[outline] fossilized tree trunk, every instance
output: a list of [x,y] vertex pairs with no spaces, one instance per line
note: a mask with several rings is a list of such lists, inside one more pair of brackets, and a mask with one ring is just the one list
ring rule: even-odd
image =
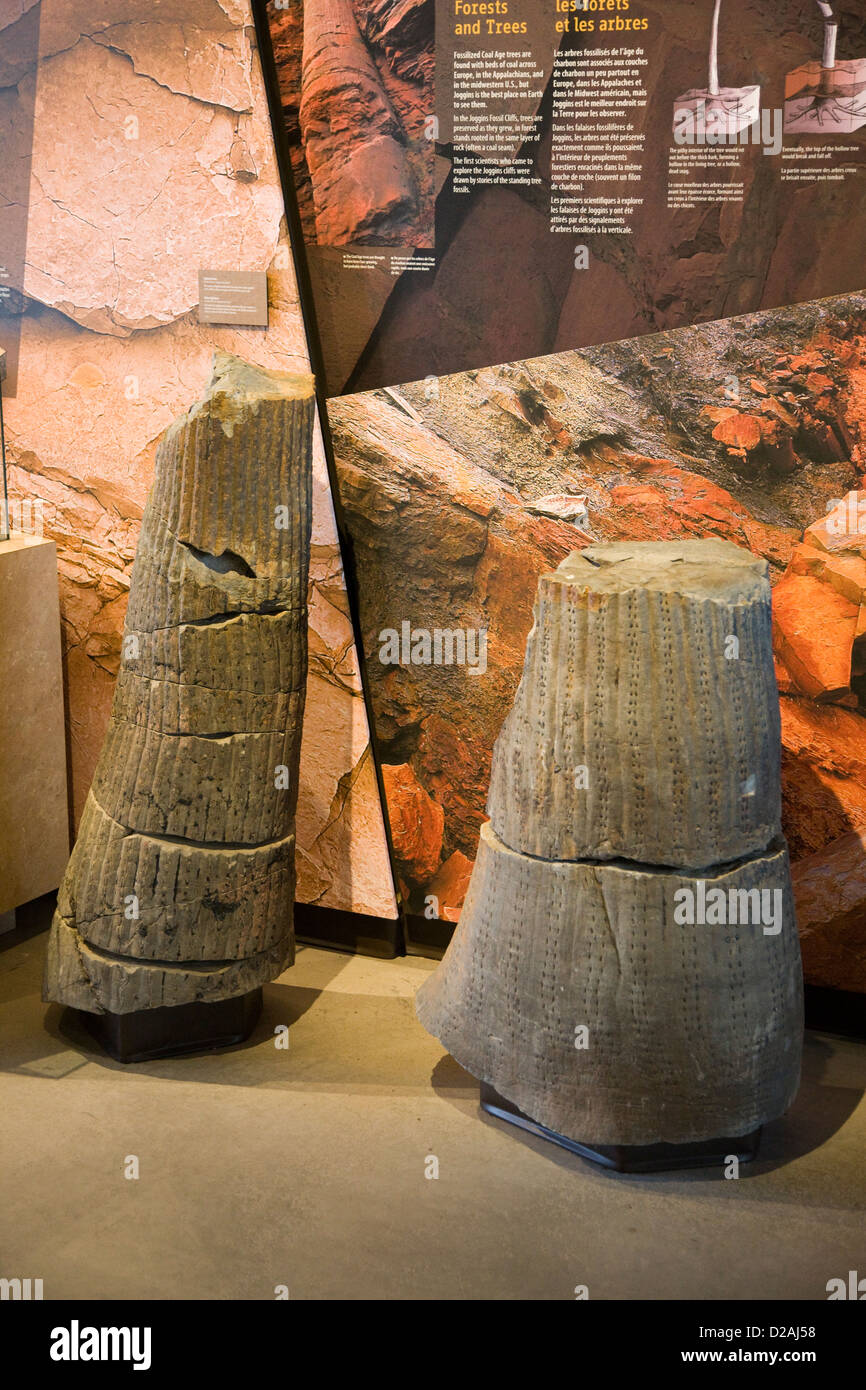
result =
[[786,1110],[798,1086],[802,1023],[802,983],[787,850],[780,828],[778,703],[774,679],[766,563],[722,541],[592,546],[542,578],[521,686],[496,748],[486,825],[461,921],[444,961],[417,994],[417,1015],[464,1066],[539,1123],[578,1142],[605,1145],[681,1144],[748,1133]]
[[379,73],[359,31],[350,0],[308,0],[304,7],[304,33],[302,93],[299,116],[307,163],[311,175],[319,244],[334,246],[354,242],[398,243],[405,237],[406,223],[415,213],[416,195],[399,122],[384,90]]
[[294,826],[307,656],[306,600],[311,518],[312,377],[259,370],[225,354],[216,354],[212,381],[203,399],[169,429],[161,441],[134,568],[118,678],[108,731],[52,925],[44,987],[44,997],[92,1012],[126,1013],[160,1006],[213,1001],[244,993],[277,976],[293,960]]
[[557,571],[540,579],[522,681],[495,748],[488,805],[494,830],[512,848],[550,860],[625,858],[643,863],[702,868],[763,850],[780,827],[780,718],[773,662],[771,616],[766,562],[722,541],[705,541],[688,564],[688,584],[682,583],[683,560],[672,561],[670,543],[606,544],[573,554]]

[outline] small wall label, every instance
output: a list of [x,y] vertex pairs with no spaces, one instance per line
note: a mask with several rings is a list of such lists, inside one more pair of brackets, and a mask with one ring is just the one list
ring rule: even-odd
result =
[[268,327],[268,303],[267,274],[262,272],[199,270],[199,320],[206,323],[264,327]]

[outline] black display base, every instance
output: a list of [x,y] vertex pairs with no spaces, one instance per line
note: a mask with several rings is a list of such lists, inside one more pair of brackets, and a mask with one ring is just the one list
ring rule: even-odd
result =
[[295,935],[299,942],[341,951],[391,959],[403,953],[402,923],[400,919],[383,918],[310,904],[295,903],[294,910]]
[[722,1166],[733,1156],[746,1163],[757,1157],[761,1132],[760,1128],[748,1135],[735,1138],[722,1138],[682,1145],[662,1143],[642,1146],[599,1146],[579,1143],[546,1128],[530,1118],[488,1084],[480,1083],[480,1106],[488,1113],[599,1165],[624,1173],[650,1173],[709,1166]]
[[126,1014],[74,1012],[109,1055],[124,1065],[235,1045],[247,1039],[255,1028],[262,1011],[262,987],[243,995],[211,1003],[196,1003],[138,1011]]
[[805,989],[805,1023],[807,1029],[835,1034],[856,1039],[866,1039],[866,994],[832,989],[806,984]]
[[432,959],[441,959],[445,952],[455,931],[455,924],[445,919],[428,919],[419,914],[406,913],[406,954]]

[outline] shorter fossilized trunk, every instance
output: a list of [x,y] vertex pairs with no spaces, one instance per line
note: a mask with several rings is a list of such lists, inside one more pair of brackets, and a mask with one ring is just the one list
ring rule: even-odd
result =
[[693,1141],[747,1133],[788,1107],[797,1089],[800,1045],[792,1025],[800,1010],[800,975],[787,850],[781,839],[750,860],[700,876],[624,863],[548,862],[509,850],[488,826],[483,827],[475,869],[457,933],[443,963],[419,991],[417,1009],[421,1022],[446,1043],[456,1060],[546,1127],[579,1141],[624,1145]]
[[749,1133],[786,1110],[798,1089],[802,1033],[802,981],[787,849],[780,830],[778,701],[773,671],[769,584],[765,563],[724,542],[595,545],[541,578],[523,678],[495,750],[489,812],[463,913],[445,959],[417,994],[417,1015],[465,1067],[542,1126],[583,1144],[627,1146],[686,1144]]
[[92,1012],[118,1013],[233,997],[272,979],[293,960],[294,825],[306,672],[306,598],[311,518],[313,378],[261,370],[219,353],[205,398],[167,432],[160,445],[133,573],[120,669],[108,730],[51,929],[44,997]]
[[550,860],[623,858],[653,864],[701,868],[762,850],[780,830],[780,714],[772,657],[771,605],[767,562],[722,541],[596,545],[570,556],[556,572],[541,577],[522,681],[495,748],[488,807],[495,831],[512,848]]

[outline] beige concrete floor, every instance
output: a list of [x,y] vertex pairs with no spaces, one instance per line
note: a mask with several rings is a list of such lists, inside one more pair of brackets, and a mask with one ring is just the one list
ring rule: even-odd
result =
[[[301,948],[296,966],[265,992],[265,1014],[250,1043],[234,1051],[129,1067],[108,1060],[38,997],[45,936],[17,933],[0,944],[0,1276],[43,1278],[45,1299],[272,1299],[277,1285],[287,1285],[292,1299],[573,1299],[575,1286],[587,1285],[590,1298],[824,1299],[827,1280],[856,1269],[866,1276],[866,1103],[866,1047],[824,1036],[809,1036],[802,1094],[790,1115],[766,1130],[763,1157],[732,1182],[706,1172],[647,1177],[613,1175],[491,1119],[478,1110],[477,1086],[413,1018],[412,994],[434,964],[414,958],[388,962]],[[290,1050],[274,1047],[274,1028],[289,1024]],[[428,1155],[438,1158],[439,1179],[425,1178]],[[138,1180],[123,1176],[130,1155],[138,1157]]]

